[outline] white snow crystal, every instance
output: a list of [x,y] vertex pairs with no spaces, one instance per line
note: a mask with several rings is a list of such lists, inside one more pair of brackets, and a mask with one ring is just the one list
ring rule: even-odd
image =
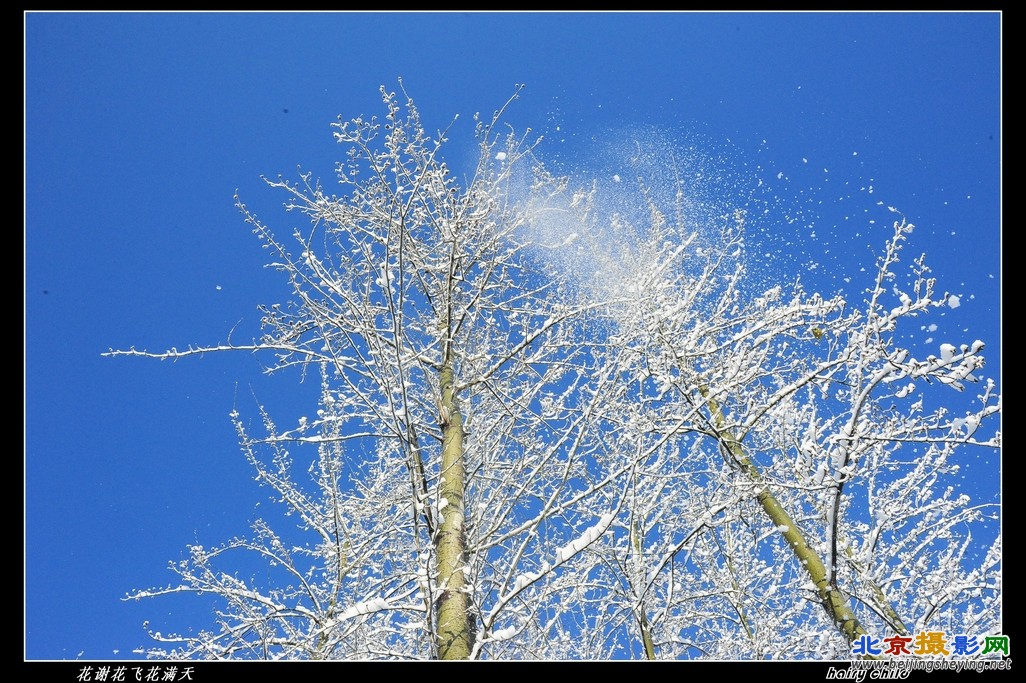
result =
[[948,298],[948,303],[949,307],[953,309],[959,307],[960,303],[960,297],[956,295],[950,295]]
[[501,161],[505,161],[507,157],[507,153],[505,152],[501,152],[501,151],[496,154],[495,159]]

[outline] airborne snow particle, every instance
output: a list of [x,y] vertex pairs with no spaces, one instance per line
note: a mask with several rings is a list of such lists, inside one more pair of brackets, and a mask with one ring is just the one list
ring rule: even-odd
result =
[[959,307],[960,303],[960,297],[956,295],[951,295],[948,299],[948,303],[949,307],[953,309]]
[[506,160],[507,156],[506,152],[501,152],[501,151],[496,154],[495,158],[500,161],[502,161]]

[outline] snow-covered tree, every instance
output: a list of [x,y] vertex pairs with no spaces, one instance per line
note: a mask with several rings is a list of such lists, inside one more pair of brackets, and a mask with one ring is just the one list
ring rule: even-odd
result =
[[[684,186],[661,203],[642,178],[636,194],[641,224],[632,224],[620,213],[593,221],[589,255],[615,243],[614,276],[588,286],[612,303],[607,282],[616,281],[621,299],[607,308],[620,358],[622,432],[631,442],[653,445],[637,462],[624,513],[592,553],[606,590],[622,595],[623,623],[633,625],[638,656],[739,658],[847,656],[855,639],[872,634],[908,636],[927,629],[983,635],[1000,632],[1000,540],[985,524],[998,518],[997,502],[974,503],[959,488],[957,448],[997,449],[1000,433],[980,437],[980,425],[1001,410],[994,381],[981,376],[983,342],[940,346],[939,355],[918,359],[896,342],[899,326],[949,303],[947,295],[938,297],[923,256],[913,261],[907,278],[898,271],[899,255],[913,227],[899,212],[861,303],[807,293],[797,284],[752,293],[748,285],[743,212],[725,213],[719,225],[691,226]],[[947,392],[977,389],[976,406],[960,417],[944,407]],[[610,225],[627,239],[609,241]]]
[[[1000,435],[978,436],[1000,407],[995,384],[981,376],[982,344],[943,345],[936,356],[918,359],[896,343],[896,326],[943,304],[922,258],[914,262],[908,285],[898,275],[899,254],[912,226],[899,216],[862,303],[807,293],[795,281],[753,294],[746,278],[744,212],[735,210],[696,226],[680,181],[665,202],[640,180],[635,198],[643,220],[604,210],[599,188],[577,189],[540,166],[531,139],[499,128],[504,109],[477,122],[478,161],[466,175],[453,171],[442,157],[449,132],[428,133],[411,98],[382,89],[385,117],[336,123],[335,138],[346,150],[333,193],[309,176],[268,181],[308,223],[287,243],[239,201],[239,208],[291,286],[291,299],[263,307],[263,336],[252,341],[166,352],[114,351],[110,354],[173,358],[227,350],[260,351],[271,359],[269,372],[294,368],[321,377],[318,415],[283,428],[262,408],[258,434],[233,410],[241,445],[257,476],[298,524],[294,529],[256,519],[251,534],[214,547],[192,546],[187,559],[172,565],[177,583],[132,594],[133,599],[187,591],[213,597],[219,614],[212,629],[158,635],[154,656],[225,658],[738,658],[847,656],[852,641],[870,631],[905,634],[937,626],[979,635],[1000,632],[1000,545],[973,535],[997,508],[973,504],[957,490],[953,457],[958,447],[997,448]],[[978,407],[958,419],[944,409],[942,390],[980,387]],[[272,568],[257,582],[239,552]]]

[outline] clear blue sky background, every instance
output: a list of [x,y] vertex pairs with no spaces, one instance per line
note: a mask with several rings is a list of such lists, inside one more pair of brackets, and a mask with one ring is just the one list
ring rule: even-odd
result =
[[[161,349],[222,341],[237,323],[236,340],[250,340],[259,328],[258,303],[280,301],[289,293],[280,275],[262,268],[265,254],[233,206],[234,190],[285,236],[298,218],[278,213],[283,198],[264,186],[258,176],[295,175],[298,164],[330,182],[333,162],[340,157],[328,127],[339,116],[381,114],[378,85],[394,88],[401,75],[432,129],[462,114],[452,134],[456,153],[469,144],[474,111],[490,113],[510,96],[516,82],[528,85],[507,121],[545,136],[539,155],[588,181],[589,165],[602,158],[602,174],[617,166],[607,152],[640,128],[655,126],[664,136],[705,140],[734,181],[739,203],[756,201],[767,210],[752,223],[764,278],[787,284],[800,274],[811,289],[857,295],[894,218],[877,204],[896,206],[918,225],[905,259],[926,251],[942,291],[960,294],[962,305],[924,321],[937,329],[911,330],[906,340],[927,355],[943,342],[986,341],[991,377],[1000,371],[1000,15],[995,13],[649,14],[29,14],[25,18],[25,499],[25,656],[30,659],[133,659],[132,649],[149,643],[141,623],[206,626],[213,618],[203,601],[123,602],[128,591],[168,584],[167,561],[180,559],[188,543],[213,545],[243,533],[267,496],[253,481],[227,415],[237,403],[243,415],[255,415],[253,393],[285,422],[313,412],[314,388],[294,375],[263,377],[259,359],[241,353],[170,363],[100,357],[109,347]],[[966,478],[978,498],[996,497],[999,467],[992,454],[977,462]]]

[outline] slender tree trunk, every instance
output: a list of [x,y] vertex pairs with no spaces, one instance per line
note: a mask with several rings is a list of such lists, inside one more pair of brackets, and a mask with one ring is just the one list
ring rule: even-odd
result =
[[816,588],[820,601],[830,618],[850,643],[862,635],[869,635],[848,605],[844,593],[837,588],[835,579],[816,552],[809,544],[799,527],[769,489],[768,484],[741,444],[731,432],[724,430],[725,420],[717,401],[709,397],[708,387],[702,386],[700,392],[712,416],[712,422],[719,442],[729,455],[752,482],[760,485],[756,498],[764,511],[784,537],[798,561],[805,569]]
[[455,390],[454,369],[448,360],[440,372],[441,403],[439,408],[443,437],[441,479],[439,486],[439,510],[440,522],[435,542],[438,561],[438,582],[440,593],[437,602],[436,642],[440,659],[467,659],[472,651],[474,637],[469,606],[468,583],[464,570],[467,553],[464,523],[464,495],[466,480],[463,444],[464,436],[463,425]]
[[[634,586],[637,576],[632,576],[630,580],[637,602],[634,608],[635,615],[642,641],[645,657],[649,660],[656,660],[655,648],[651,632],[651,625],[648,621],[643,594],[639,590],[644,591],[644,580],[642,575],[642,586]],[[635,558],[635,568],[644,566],[643,540],[644,531],[641,519],[633,519],[631,523],[631,550]]]
[[654,643],[651,634],[651,627],[649,623],[643,606],[639,611],[639,615],[638,619],[644,647],[645,657],[648,660],[655,660],[656,656]]

